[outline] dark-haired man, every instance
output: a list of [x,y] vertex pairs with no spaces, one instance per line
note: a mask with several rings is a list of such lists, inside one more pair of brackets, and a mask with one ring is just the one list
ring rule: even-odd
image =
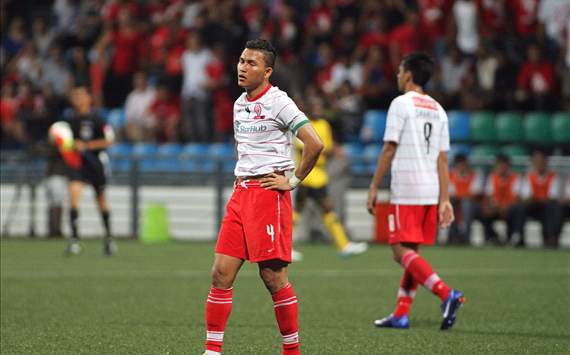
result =
[[483,190],[484,178],[482,174],[472,168],[465,154],[459,154],[454,158],[453,167],[450,173],[450,181],[449,188],[452,204],[456,213],[457,217],[456,221],[450,226],[448,244],[470,244],[470,239],[472,222],[479,213],[481,199]]
[[524,212],[520,203],[521,178],[518,174],[512,170],[510,158],[503,154],[499,154],[496,159],[494,171],[487,177],[487,181],[485,187],[485,198],[482,206],[481,217],[481,221],[484,227],[485,240],[489,243],[499,244],[503,244],[493,226],[493,222],[498,219],[506,221],[507,227],[507,241],[518,246],[524,246],[524,241],[522,234]]
[[424,88],[433,73],[433,62],[426,54],[413,53],[402,59],[397,77],[399,90],[404,93],[393,100],[389,107],[383,148],[369,190],[367,206],[369,212],[375,215],[378,186],[391,166],[391,203],[388,224],[390,233],[389,240],[395,261],[401,264],[404,270],[398,293],[396,310],[387,317],[373,322],[378,327],[385,327],[405,329],[409,327],[409,312],[419,283],[441,299],[443,318],[440,329],[444,330],[449,329],[454,325],[457,311],[464,302],[463,293],[448,287],[433,270],[431,266],[419,253],[419,246],[423,244],[435,244],[438,220],[441,227],[446,228],[454,221],[454,215],[448,192],[449,175],[447,161],[447,153],[449,149],[449,136],[448,121],[446,113],[439,103],[425,93]]
[[[259,39],[247,42],[237,65],[238,85],[246,91],[234,102],[234,131],[238,158],[234,172],[236,176],[235,188],[227,207],[218,238],[212,270],[212,282],[206,305],[206,355],[217,355],[221,353],[225,328],[232,306],[232,287],[237,274],[245,260],[258,263],[260,275],[273,300],[276,319],[282,336],[282,354],[300,354],[297,315],[297,298],[287,276],[287,266],[291,261],[292,239],[292,213],[290,193],[310,172],[323,148],[323,144],[307,118],[284,92],[270,84],[269,79],[273,71],[276,53],[272,45],[267,41]],[[293,134],[304,143],[301,162],[296,170],[291,154]]]
[[78,223],[79,214],[78,210],[81,194],[85,183],[89,183],[95,190],[97,204],[100,212],[105,232],[103,251],[105,255],[111,255],[116,251],[116,247],[111,238],[110,221],[110,214],[105,195],[106,177],[106,165],[107,157],[104,151],[113,143],[114,139],[113,129],[104,120],[92,110],[92,98],[87,87],[80,84],[71,90],[70,98],[75,114],[70,123],[73,134],[75,150],[81,153],[81,166],[77,168],[68,167],[70,206],[70,222],[72,234],[68,246],[65,251],[67,255],[77,254],[82,250],[79,244]]
[[[558,175],[555,171],[548,169],[548,160],[544,152],[537,150],[533,152],[532,161],[532,169],[527,173],[522,182],[521,191],[521,195],[524,211],[524,219],[529,218],[533,218],[541,222],[542,228],[543,246],[554,248],[558,247],[558,228],[561,217],[561,210],[559,202],[559,198],[561,186]],[[520,230],[523,235],[522,240],[524,240],[524,227]],[[520,223],[524,226],[525,220]]]

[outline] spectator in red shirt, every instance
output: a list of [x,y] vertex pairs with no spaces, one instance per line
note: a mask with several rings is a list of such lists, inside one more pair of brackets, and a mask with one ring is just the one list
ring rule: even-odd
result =
[[307,32],[317,39],[317,41],[329,39],[330,36],[333,31],[334,27],[334,19],[336,11],[336,7],[333,5],[332,7],[330,1],[321,1],[319,5],[314,7],[310,12],[308,17],[306,21]]
[[412,52],[423,50],[426,43],[426,38],[420,25],[420,20],[418,12],[415,10],[409,10],[406,15],[406,22],[396,27],[390,35],[390,57],[392,65],[395,69],[398,67],[401,60],[404,56]]
[[552,110],[556,109],[554,96],[556,87],[554,68],[553,64],[543,57],[540,46],[535,43],[531,43],[527,48],[527,60],[523,65],[518,75],[517,81],[518,85],[517,100],[530,109],[535,110]]
[[178,139],[178,129],[180,118],[180,106],[179,99],[173,96],[167,85],[162,84],[157,87],[156,98],[150,107],[150,111],[153,117],[155,128],[156,126],[156,135],[157,141],[162,143],[171,142],[176,142]]
[[130,0],[107,0],[105,4],[101,10],[102,15],[105,21],[113,22],[117,21],[120,16],[120,12],[124,10],[128,11],[131,16],[140,16],[140,10],[139,6],[136,1]]
[[132,77],[142,63],[142,61],[145,57],[145,42],[142,34],[137,28],[132,18],[128,9],[124,8],[119,12],[118,19],[118,30],[104,34],[102,40],[104,48],[110,45],[114,46],[114,53],[111,60],[111,66],[108,71],[104,84],[105,106],[114,108],[122,106],[128,94],[132,88]]
[[15,97],[14,89],[14,85],[10,83],[5,83],[2,87],[0,99],[0,134],[2,143],[22,143],[25,139],[25,135],[23,126],[17,115],[18,111],[18,102]]
[[439,58],[444,50],[444,39],[447,27],[447,15],[450,13],[452,1],[448,0],[417,0],[420,13],[421,25],[430,41],[433,46]]
[[539,0],[508,0],[508,7],[511,13],[514,13],[515,17],[515,25],[517,33],[521,36],[527,37],[534,33],[536,29],[538,13],[538,8]]
[[226,141],[233,133],[233,102],[228,87],[228,75],[225,65],[224,67],[225,57],[224,48],[222,44],[216,44],[212,51],[213,59],[206,67],[206,71],[208,78],[208,85],[212,91],[212,105],[214,117],[215,139],[219,141]]
[[477,0],[477,8],[480,20],[480,33],[483,38],[487,38],[497,36],[505,30],[506,0]]
[[387,23],[384,18],[384,17],[378,14],[371,17],[367,22],[366,31],[361,35],[358,45],[364,49],[368,49],[373,46],[380,46],[384,48],[389,46],[390,40],[390,36],[388,32]]

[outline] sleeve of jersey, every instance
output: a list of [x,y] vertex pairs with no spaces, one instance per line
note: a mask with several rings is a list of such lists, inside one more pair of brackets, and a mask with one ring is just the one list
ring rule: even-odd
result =
[[405,121],[405,117],[403,105],[401,100],[393,100],[388,110],[387,116],[386,127],[384,135],[384,142],[392,141],[398,143],[399,143],[402,131],[404,127]]
[[281,97],[276,99],[277,101],[275,107],[275,117],[282,127],[289,130],[296,136],[300,128],[310,123],[305,114],[301,111],[299,109],[291,98],[287,97]]

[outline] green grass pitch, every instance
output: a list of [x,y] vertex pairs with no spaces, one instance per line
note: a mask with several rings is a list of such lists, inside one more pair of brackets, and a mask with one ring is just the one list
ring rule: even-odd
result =
[[[447,284],[465,291],[468,303],[460,310],[455,328],[448,332],[439,331],[440,318],[439,301],[425,290],[419,290],[411,315],[411,330],[374,329],[371,321],[392,312],[401,270],[391,259],[387,246],[375,246],[365,255],[346,260],[340,259],[330,245],[302,245],[305,260],[290,267],[290,277],[299,297],[301,345],[304,354],[321,355],[372,354],[570,354],[570,255],[568,251],[451,248],[439,247],[425,249],[424,254]],[[85,242],[82,255],[67,258],[63,256],[64,241],[2,240],[1,248],[1,354],[199,354],[203,352],[205,300],[209,285],[209,271],[213,256],[213,243],[173,243],[148,247],[132,241],[119,242],[119,254],[110,258],[102,257],[100,242]],[[248,264],[241,271],[234,288],[233,312],[226,330],[224,354],[279,354],[280,338],[274,318],[271,300],[257,274],[256,266]]]

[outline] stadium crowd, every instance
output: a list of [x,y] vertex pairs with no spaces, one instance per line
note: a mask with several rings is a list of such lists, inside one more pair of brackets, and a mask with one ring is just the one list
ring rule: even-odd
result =
[[393,0],[381,1],[331,0],[327,1],[273,0],[53,0],[40,5],[22,1],[3,1],[1,61],[2,70],[1,123],[3,145],[16,144],[42,138],[48,125],[61,117],[66,107],[66,94],[71,82],[80,80],[89,82],[100,109],[125,108],[126,119],[119,133],[124,141],[204,142],[230,140],[232,129],[232,101],[240,93],[234,83],[236,58],[246,39],[261,37],[270,38],[280,53],[273,84],[288,90],[299,104],[315,96],[321,96],[339,133],[348,134],[358,132],[363,111],[376,108],[385,109],[396,94],[395,71],[402,56],[413,51],[422,50],[432,55],[438,64],[437,72],[430,86],[430,93],[448,109],[477,110],[533,110],[550,111],[570,109],[570,55],[568,51],[568,22],[570,6],[565,0]]
[[[2,2],[0,65],[2,70],[0,106],[1,147],[8,148],[26,146],[46,139],[48,127],[54,122],[71,115],[68,93],[73,82],[89,83],[96,107],[104,117],[117,109],[125,115],[115,127],[118,139],[125,142],[187,143],[230,142],[233,134],[232,105],[241,92],[235,83],[237,58],[246,40],[261,37],[270,39],[280,55],[271,82],[290,93],[301,110],[307,111],[314,100],[324,102],[324,116],[332,125],[336,143],[359,137],[365,111],[386,108],[398,93],[395,78],[398,64],[403,56],[414,51],[423,51],[435,58],[436,72],[428,88],[429,93],[448,110],[481,111],[570,111],[570,2],[555,0],[267,0],[57,0],[41,2],[8,0]],[[539,180],[550,187],[536,188],[530,174],[510,179],[508,158],[499,157],[497,165],[507,185],[480,182],[472,176],[466,159],[460,155],[451,182],[458,185],[453,195],[459,208],[459,221],[451,232],[451,241],[468,242],[471,221],[476,217],[484,222],[486,239],[491,243],[498,240],[491,223],[498,218],[507,220],[509,240],[519,244],[524,242],[523,229],[525,218],[532,217],[543,221],[544,244],[557,246],[563,216],[569,214],[570,196],[559,197],[570,185],[570,181]],[[552,211],[543,215],[536,211]]]

